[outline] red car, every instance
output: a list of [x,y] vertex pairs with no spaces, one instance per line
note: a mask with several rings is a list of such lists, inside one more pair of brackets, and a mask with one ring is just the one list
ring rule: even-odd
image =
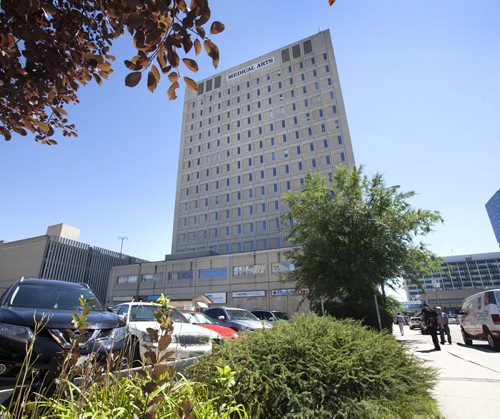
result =
[[230,328],[217,323],[217,321],[211,318],[202,313],[193,311],[186,310],[182,310],[182,312],[189,322],[196,325],[207,328],[214,331],[218,333],[225,339],[233,339],[238,337],[238,333],[234,330]]

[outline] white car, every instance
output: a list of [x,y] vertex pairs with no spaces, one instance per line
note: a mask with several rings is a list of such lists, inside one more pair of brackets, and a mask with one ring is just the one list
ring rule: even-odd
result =
[[486,340],[491,348],[496,351],[500,351],[500,289],[491,289],[470,296],[465,299],[460,314],[460,322],[463,339],[466,345],[472,345],[472,340]]
[[[221,343],[222,339],[218,333],[202,327],[191,324],[178,309],[171,308],[171,319],[173,323],[172,340],[165,352],[171,352],[173,355],[172,360],[177,360],[200,356],[211,351],[214,340]],[[160,307],[158,304],[150,302],[130,302],[115,306],[116,313],[121,316],[126,321],[131,340],[131,357],[132,361],[137,361],[148,362],[145,355],[147,347],[153,348],[157,348],[157,343],[153,343],[147,329],[151,328],[159,331],[160,326],[154,316],[154,312]]]

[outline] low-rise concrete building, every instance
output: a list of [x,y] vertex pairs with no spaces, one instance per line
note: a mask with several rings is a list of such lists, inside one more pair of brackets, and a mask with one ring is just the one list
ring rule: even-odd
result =
[[111,305],[133,300],[156,300],[162,293],[174,301],[190,301],[197,295],[204,294],[212,300],[212,306],[231,306],[252,309],[257,308],[279,310],[290,313],[308,310],[309,304],[305,297],[307,290],[296,291],[293,284],[286,281],[286,274],[295,268],[286,258],[286,249],[271,250],[219,255],[209,251],[194,254],[168,255],[164,261],[141,263],[125,266],[112,267],[108,283],[107,304]]
[[79,242],[80,229],[64,224],[58,224],[48,227],[47,234],[35,237],[8,242],[0,241],[0,292],[2,293],[14,282],[22,277],[52,279],[83,283],[87,283],[101,300],[105,299],[109,274],[111,267],[117,265],[124,265],[132,263],[143,262],[143,260]]

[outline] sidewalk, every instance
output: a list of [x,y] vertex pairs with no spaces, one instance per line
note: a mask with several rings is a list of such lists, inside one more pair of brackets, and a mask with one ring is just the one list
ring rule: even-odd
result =
[[405,326],[405,336],[400,336],[398,327],[394,326],[393,332],[398,340],[404,342],[410,352],[422,359],[429,365],[437,369],[439,373],[438,382],[433,392],[433,396],[438,403],[440,410],[446,419],[495,418],[500,418],[500,352],[494,352],[489,349],[486,343],[474,341],[474,346],[468,348],[462,342],[459,325],[450,325],[453,341],[452,345],[445,344],[441,346],[441,351],[434,351],[431,336],[421,334],[419,330],[411,331]]

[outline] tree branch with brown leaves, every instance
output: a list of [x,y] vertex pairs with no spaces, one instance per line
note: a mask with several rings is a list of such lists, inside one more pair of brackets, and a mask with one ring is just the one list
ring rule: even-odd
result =
[[[219,63],[219,49],[206,35],[205,27],[211,16],[208,0],[191,0],[188,6],[184,0],[87,0],[2,0],[0,11],[0,132],[7,141],[16,133],[24,136],[31,132],[37,142],[56,145],[55,134],[60,131],[64,137],[77,137],[75,126],[67,119],[66,105],[78,103],[78,89],[93,80],[100,85],[113,72],[112,63],[116,59],[109,52],[114,40],[123,34],[125,29],[131,34],[137,54],[124,64],[132,71],[125,79],[125,84],[130,87],[136,86],[141,80],[142,72],[148,70],[147,87],[152,93],[156,88],[163,74],[168,74],[170,85],[167,92],[170,100],[175,99],[181,73],[180,69],[181,63],[192,72],[199,70],[196,61],[185,56],[194,48],[195,56],[200,54],[202,41],[206,52],[212,59],[215,68]],[[214,21],[210,27],[210,34],[215,35],[225,30],[222,23]],[[190,90],[197,91],[196,82],[185,75],[182,79]]]

